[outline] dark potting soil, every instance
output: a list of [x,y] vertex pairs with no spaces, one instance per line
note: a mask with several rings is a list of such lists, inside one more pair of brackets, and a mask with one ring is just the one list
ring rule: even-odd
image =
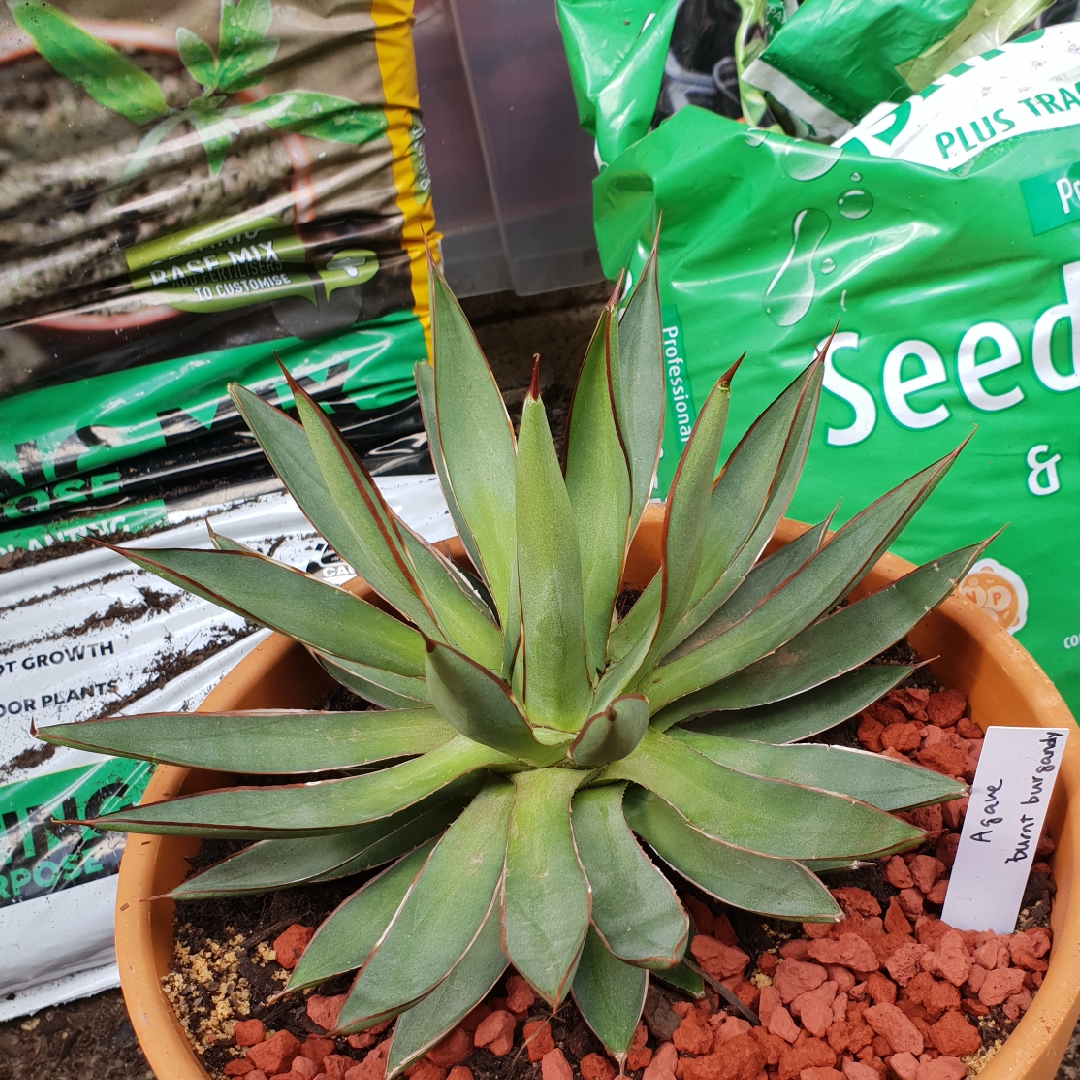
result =
[[[278,996],[289,975],[276,961],[271,942],[293,924],[315,929],[343,901],[377,871],[372,871],[336,882],[255,896],[179,902],[174,919],[176,950],[173,975],[166,979],[166,990],[204,1065],[215,1078],[241,1054],[230,1035],[234,1019],[261,1019],[269,1030],[286,1029],[302,1041],[308,1034],[325,1037],[323,1029],[311,1021],[305,1008],[311,992],[328,997],[347,993],[354,975],[342,975],[310,991]],[[503,1058],[475,1048],[465,1062],[477,1080],[538,1080],[541,1063],[527,1060],[520,1021],[549,1020],[554,1045],[562,1050],[576,1077],[582,1076],[581,1059],[604,1052],[570,998],[554,1014],[539,1000],[518,1018],[514,1049]],[[764,956],[773,958],[786,944],[805,938],[804,925],[765,917],[720,904],[661,865],[690,907],[716,919],[718,939],[725,916],[739,947],[751,958],[745,976],[754,986],[768,983],[757,963]],[[884,911],[900,891],[885,879],[885,861],[873,861],[851,869],[821,875],[830,889],[863,889]],[[683,998],[654,977],[643,1019],[649,1030],[648,1046],[653,1050],[670,1039],[679,1019],[670,1007]],[[999,1005],[966,1019],[976,1025],[983,1050],[966,1061],[973,1072],[989,1059],[1018,1023]],[[1030,878],[1016,930],[1047,927],[1055,888],[1050,874],[1035,871]],[[191,863],[192,873],[242,849],[243,841],[205,841]],[[831,744],[860,747],[858,716],[815,738]],[[342,711],[365,708],[365,702],[341,686],[332,692],[324,707]],[[876,658],[880,663],[911,664],[920,659],[904,641]],[[919,667],[900,685],[938,692],[942,689],[927,667]],[[756,1019],[743,1008],[727,1007],[710,985],[706,990],[713,1008]],[[335,1038],[335,1053],[361,1061],[367,1051]],[[495,1008],[506,1008],[505,976],[486,999]],[[939,837],[933,835],[914,855],[934,856]],[[937,918],[941,906],[926,901],[926,913]],[[585,1080],[596,1080],[591,1065]]]

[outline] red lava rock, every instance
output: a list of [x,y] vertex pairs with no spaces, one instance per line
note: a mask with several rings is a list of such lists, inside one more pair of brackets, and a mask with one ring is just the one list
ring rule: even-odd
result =
[[872,1067],[861,1062],[845,1059],[842,1066],[842,1073],[845,1080],[878,1080],[878,1073]]
[[779,1061],[780,1055],[787,1047],[786,1042],[778,1036],[769,1032],[762,1026],[752,1027],[749,1034],[760,1046],[768,1066],[775,1066]]
[[722,1052],[702,1057],[684,1060],[680,1063],[683,1080],[755,1080],[765,1066],[765,1056],[758,1042],[744,1032],[724,1041]]
[[916,1080],[919,1063],[918,1059],[909,1052],[901,1052],[886,1058],[886,1062],[895,1075],[901,1080]]
[[928,746],[918,752],[916,756],[920,764],[950,776],[958,777],[964,775],[967,768],[969,756],[969,750],[953,746],[945,742],[939,742]]
[[631,1049],[628,1053],[626,1059],[626,1070],[631,1072],[646,1068],[650,1064],[652,1057],[652,1050],[646,1046],[636,1049]]
[[916,975],[922,958],[928,950],[925,946],[917,942],[913,942],[902,946],[891,955],[885,965],[886,969],[894,980],[903,987]]
[[266,1036],[266,1029],[264,1023],[257,1019],[239,1021],[234,1024],[233,1036],[236,1046],[250,1047],[262,1042]]
[[866,890],[853,887],[846,887],[829,890],[848,916],[858,915],[869,917],[880,915],[881,910],[880,905],[876,898]]
[[818,964],[789,959],[784,959],[777,967],[774,977],[774,985],[785,1005],[794,1000],[799,994],[816,989],[827,980],[826,968]]
[[930,695],[929,689],[915,687],[895,689],[889,692],[886,699],[909,715],[913,715],[917,712],[926,710]]
[[981,989],[986,977],[988,973],[986,969],[978,964],[973,964],[970,971],[968,980],[967,987],[972,993],[977,995]]
[[873,949],[858,933],[842,933],[837,941],[826,939],[811,942],[808,949],[809,957],[824,964],[837,964],[858,971],[874,971],[878,965]]
[[892,724],[905,723],[907,718],[904,710],[880,702],[868,707],[868,711],[874,718],[887,727]]
[[370,1029],[350,1035],[346,1039],[347,1044],[353,1049],[366,1049],[372,1047],[378,1041],[375,1033]]
[[695,1007],[693,1003],[687,1000],[679,1000],[671,1003],[671,1011],[681,1020],[685,1018],[693,1012]]
[[727,915],[721,913],[714,917],[714,922],[712,936],[723,944],[734,947],[739,947],[739,939]]
[[427,1054],[427,1058],[438,1066],[445,1068],[451,1068],[464,1062],[472,1051],[473,1047],[473,1040],[471,1035],[461,1027],[457,1026],[438,1044]]
[[447,1070],[436,1065],[425,1058],[404,1070],[404,1075],[411,1080],[446,1080]]
[[698,934],[713,936],[714,916],[710,908],[696,897],[688,896],[682,898],[683,904],[692,917]]
[[877,1034],[885,1037],[896,1054],[906,1052],[918,1055],[924,1051],[924,1037],[897,1006],[882,1003],[868,1008],[863,1016]]
[[884,920],[884,927],[888,933],[910,934],[911,927],[896,897],[890,897]]
[[843,1053],[849,1049],[849,1043],[851,1035],[851,1025],[844,1020],[835,1021],[828,1027],[826,1039],[830,1047],[838,1054]]
[[325,1057],[334,1053],[334,1043],[332,1039],[314,1035],[308,1035],[302,1043],[299,1051],[300,1055],[317,1063],[321,1062]]
[[800,1033],[800,1027],[795,1023],[787,1009],[781,1005],[774,1009],[766,1026],[770,1033],[779,1037],[790,1043],[794,1043]]
[[347,995],[324,996],[317,994],[313,994],[308,997],[306,1005],[306,1013],[311,1022],[326,1030],[331,1030],[336,1026],[338,1017]]
[[598,1054],[590,1054],[581,1059],[579,1066],[583,1080],[614,1080],[617,1071],[608,1059]]
[[642,1080],[675,1080],[675,1070],[679,1065],[678,1053],[673,1043],[665,1042],[660,1045],[653,1055],[651,1062],[645,1069]]
[[775,972],[778,961],[777,957],[771,953],[762,953],[757,960],[757,966],[758,970],[765,974],[770,976]]
[[960,1009],[960,994],[956,987],[947,982],[939,982],[926,972],[920,972],[905,990],[905,997],[925,1007],[927,1017],[934,1019],[948,1010]]
[[[949,882],[947,878],[943,878],[938,881],[927,895],[927,899],[932,903],[939,905],[943,904],[947,894]],[[955,837],[958,834],[948,834]]]
[[485,1019],[489,1016],[492,1010],[487,1004],[481,1004],[474,1007],[462,1020],[459,1025],[462,1028],[467,1032],[474,1033],[481,1023]]
[[536,995],[525,979],[517,975],[508,977],[507,984],[507,1009],[514,1013],[525,1013],[535,1004]]
[[346,1072],[357,1065],[356,1060],[350,1056],[330,1054],[323,1058],[321,1064],[323,1074],[331,1080],[342,1080]]
[[512,1014],[505,1010],[496,1010],[483,1020],[474,1033],[474,1045],[479,1048],[487,1049],[495,1056],[501,1057],[507,1055],[513,1047],[513,1040],[516,1022]]
[[1017,1020],[1022,1013],[1027,1011],[1031,1004],[1032,1000],[1031,992],[1026,988],[1022,987],[1019,991],[1007,998],[1002,1007],[1004,1013],[1010,1020]]
[[809,942],[802,938],[796,938],[782,944],[778,949],[781,959],[802,960],[807,959],[808,955]]
[[864,748],[879,754],[883,748],[881,740],[881,735],[884,730],[884,726],[867,712],[863,711],[860,715],[860,723],[857,733],[858,740]]
[[1028,949],[1024,948],[1028,940],[1024,934],[1018,934],[1009,939],[1009,948],[1010,958],[1013,966],[1032,972],[1045,972],[1048,968],[1047,962],[1034,956]]
[[252,1072],[255,1068],[254,1064],[246,1060],[246,1058],[240,1058],[227,1062],[223,1069],[223,1073],[227,1076],[240,1076]]
[[957,1057],[951,1056],[943,1056],[919,1064],[915,1080],[962,1080],[966,1076],[967,1070],[966,1064]]
[[778,1065],[778,1080],[792,1080],[801,1074],[803,1069],[814,1067],[832,1068],[836,1063],[838,1055],[823,1041],[816,1038],[807,1038],[805,1042],[793,1046],[782,1052]]
[[707,1020],[700,1011],[695,1009],[688,1013],[673,1034],[673,1042],[677,1050],[684,1054],[703,1055],[711,1053],[713,1045],[713,1031]]
[[828,937],[833,928],[834,924],[830,923],[804,923],[802,925],[803,933],[806,938],[813,940]]
[[248,1049],[247,1059],[269,1076],[288,1070],[300,1049],[300,1042],[292,1033],[281,1029],[264,1041]]
[[285,930],[273,941],[272,946],[277,962],[284,968],[288,970],[294,969],[307,945],[314,935],[315,930],[298,924],[293,924]]
[[960,1056],[975,1053],[981,1046],[981,1039],[977,1029],[965,1020],[957,1010],[945,1013],[938,1021],[930,1026],[930,1036],[934,1046],[941,1054],[949,1056]]
[[927,714],[931,723],[939,727],[944,727],[957,723],[967,709],[967,700],[962,691],[952,689],[930,694],[926,708]]
[[1001,1005],[1009,996],[1018,992],[1022,988],[1024,973],[1021,969],[1007,968],[997,968],[987,974],[978,993],[979,1002],[987,1006]]
[[914,882],[906,864],[901,856],[893,856],[887,862],[884,871],[884,877],[887,883],[898,889],[911,888]]
[[266,1074],[261,1070],[254,1070],[245,1074],[248,1080],[268,1080]]
[[540,1060],[555,1047],[551,1032],[550,1024],[546,1021],[535,1021],[524,1024],[523,1035],[528,1056],[532,1063]]
[[758,1014],[761,1023],[766,1026],[774,1011],[782,1004],[779,993],[774,986],[766,986],[761,989],[759,1001]]
[[349,1069],[342,1080],[384,1080],[391,1039],[385,1039],[372,1049],[368,1053],[359,1065]]
[[811,1066],[801,1071],[800,1076],[800,1080],[843,1080],[843,1074],[835,1068]]
[[901,909],[908,919],[916,920],[924,914],[924,895],[915,887],[901,890],[898,899]]
[[867,978],[867,990],[875,1004],[887,1003],[894,1004],[897,997],[897,985],[878,972],[874,972]]
[[718,1014],[709,1020],[714,1029],[714,1049],[716,1049],[719,1043],[728,1041],[738,1035],[747,1034],[752,1026],[746,1021],[738,1017]]
[[690,951],[705,972],[714,978],[721,979],[741,975],[749,961],[749,956],[740,949],[725,944],[708,935],[698,934],[691,940]]
[[828,981],[836,982],[838,986],[838,992],[845,993],[853,988],[856,982],[854,975],[845,967],[837,964],[826,965],[828,977]]
[[459,1065],[451,1069],[446,1080],[474,1080],[474,1076],[471,1069],[465,1066]]
[[901,752],[915,750],[921,745],[921,733],[917,724],[910,722],[888,724],[879,735],[883,748],[897,750]]
[[991,970],[998,966],[1001,943],[995,935],[974,950],[973,955],[974,962],[987,970]]
[[287,1074],[291,1080],[313,1080],[320,1070],[319,1065],[311,1058],[301,1054],[294,1059],[290,1070]]
[[792,1003],[791,1011],[800,1017],[802,1024],[811,1035],[820,1038],[824,1036],[828,1027],[833,1021],[832,1005],[837,993],[837,983],[827,982],[816,990],[799,995]]
[[1050,935],[1046,929],[1042,928],[1033,928],[1024,932],[1028,938],[1030,943],[1027,950],[1035,957],[1040,958],[1044,956],[1049,952],[1051,945]]
[[939,860],[927,855],[916,855],[907,866],[916,887],[925,894],[931,890],[944,871],[945,867]]
[[921,961],[923,968],[933,974],[938,974],[958,988],[968,980],[972,961],[961,935],[956,930],[949,930],[943,936],[934,951],[924,955]]
[[573,1080],[573,1071],[561,1049],[555,1048],[544,1056],[541,1063],[541,1072],[542,1080]]

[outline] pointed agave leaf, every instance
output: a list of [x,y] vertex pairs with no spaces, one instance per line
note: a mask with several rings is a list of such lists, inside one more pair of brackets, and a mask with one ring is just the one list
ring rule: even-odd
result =
[[648,987],[649,976],[647,970],[627,964],[611,953],[595,930],[590,927],[571,991],[585,1021],[622,1068],[642,1014]]
[[493,900],[483,927],[466,953],[446,978],[415,1006],[402,1014],[395,1025],[387,1065],[387,1077],[393,1077],[408,1065],[422,1057],[443,1039],[455,1025],[483,1000],[505,971],[508,965],[501,946],[498,901],[497,895]]
[[669,967],[681,960],[689,932],[688,919],[670,883],[641,850],[628,827],[621,808],[626,784],[612,784],[581,790],[572,801],[572,824],[576,844],[592,893],[592,922],[607,948],[620,959],[643,967]]
[[384,669],[352,662],[310,650],[318,663],[338,682],[373,704],[387,710],[410,709],[422,707],[428,703],[428,695],[426,677],[422,675],[417,677],[400,675]]
[[606,671],[597,686],[593,699],[591,710],[595,712],[605,708],[634,681],[646,660],[652,645],[659,622],[659,612],[654,610],[650,624],[638,637]]
[[317,985],[328,979],[361,966],[386,932],[402,903],[425,864],[436,842],[433,838],[370,880],[338,906],[321,925],[303,952],[287,984],[287,990],[294,991]]
[[[521,638],[521,614],[520,591],[517,573],[516,557],[511,568],[511,575],[509,604],[505,622],[501,676],[504,681],[510,683],[514,676],[515,667],[520,654]],[[515,693],[519,693],[520,688],[515,685]]]
[[345,778],[273,787],[237,787],[127,808],[87,821],[92,827],[104,830],[256,839],[318,834],[355,826],[390,816],[442,789],[460,776],[482,769],[512,765],[514,759],[457,735],[452,741],[425,755],[386,769]]
[[505,953],[530,985],[554,1008],[563,1000],[573,981],[590,916],[590,896],[571,830],[570,801],[578,785],[588,774],[571,769],[538,769],[513,774],[516,792],[507,851],[502,914],[502,940]]
[[592,691],[586,664],[581,555],[572,509],[555,452],[544,406],[539,398],[538,374],[534,367],[533,383],[523,405],[518,444],[517,471],[517,497],[518,579],[520,584],[525,672],[523,705],[529,718],[535,724],[576,732],[587,717]]
[[662,323],[658,284],[658,230],[654,238],[652,250],[618,326],[617,350],[611,365],[611,385],[620,435],[629,463],[631,483],[631,509],[628,536],[633,537],[651,492],[661,446],[666,393],[662,349]]
[[473,542],[465,541],[467,550],[478,552],[477,568],[487,583],[504,627],[507,619],[512,563],[515,557],[515,537],[506,524],[515,520],[515,437],[504,403],[476,338],[452,293],[429,259],[429,282],[433,340],[435,405],[439,442],[454,498]]
[[689,996],[700,999],[704,996],[705,991],[704,982],[700,974],[694,971],[684,961],[670,969],[653,971],[651,977]]
[[353,829],[311,837],[259,841],[226,859],[192,875],[169,893],[175,899],[189,899],[228,895],[243,895],[290,887],[304,882],[333,880],[395,860],[436,836],[448,827],[479,788],[474,775],[455,782],[437,795],[388,818]]
[[715,710],[740,709],[781,701],[819,685],[861,665],[899,640],[929,611],[949,595],[985,547],[985,543],[960,549],[922,566],[890,585],[827,616],[785,644],[771,655],[719,683],[680,700],[653,714],[652,727],[660,730],[686,717]]
[[666,801],[639,787],[631,787],[624,800],[624,811],[628,823],[666,863],[672,866],[686,879],[717,899],[759,913],[796,921],[838,921],[841,913],[836,901],[818,879],[798,861],[762,856],[722,842],[691,824]]
[[[608,644],[608,656],[612,666],[620,665],[631,653],[640,654],[640,659],[633,665],[634,671],[638,670],[653,642],[659,619],[662,594],[662,575],[658,570],[629,611],[612,632]],[[608,672],[596,692],[599,697]],[[647,652],[641,652],[643,646]]]
[[210,714],[177,712],[135,715],[49,726],[40,732],[40,737],[51,743],[161,763],[256,774],[290,774],[355,768],[383,760],[421,755],[448,742],[456,732],[440,719],[434,708],[404,710],[351,712],[260,711]]
[[616,425],[609,376],[608,351],[617,349],[617,331],[613,300],[604,310],[590,343],[574,394],[568,423],[566,447],[566,486],[574,516],[581,552],[587,660],[590,672],[602,672],[606,665],[606,646],[627,543],[627,526],[630,510],[630,481],[626,459]]
[[502,872],[514,795],[512,783],[494,776],[438,842],[397,913],[391,926],[366,962],[339,1014],[337,1028],[344,1031],[418,1000],[444,980],[470,948],[485,924]]
[[759,854],[788,859],[843,858],[875,853],[900,844],[916,844],[924,838],[923,832],[865,803],[785,781],[750,776],[718,764],[670,737],[651,730],[631,755],[601,772],[599,779],[627,779],[639,784],[674,805],[695,827],[724,842]]
[[[906,665],[867,665],[839,676],[803,693],[776,703],[744,709],[735,709],[709,713],[687,725],[693,731],[778,744],[795,742],[826,731],[866,708],[904,680],[916,669]],[[676,709],[696,696],[690,695],[667,708]],[[664,730],[660,725],[661,713],[654,720],[654,727]]]
[[549,764],[562,757],[560,750],[550,751],[538,744],[506,685],[490,672],[448,646],[429,641],[427,648],[427,683],[432,702],[447,724],[472,740],[494,748],[515,758]]
[[666,642],[685,614],[693,598],[698,574],[704,554],[711,493],[730,400],[730,379],[734,372],[734,367],[717,382],[699,413],[683,452],[673,480],[663,527],[661,571],[662,575],[661,617],[653,645],[653,655],[662,654]]
[[112,548],[134,564],[214,603],[233,611],[252,622],[274,629],[313,647],[336,656],[410,676],[424,673],[423,639],[413,630],[392,616],[342,590],[256,553],[183,549]]
[[907,764],[859,749],[819,744],[777,746],[767,743],[675,729],[670,735],[717,763],[752,775],[786,780],[859,799],[888,812],[963,797],[968,790],[965,784],[920,766]]
[[585,768],[600,768],[629,754],[649,729],[649,703],[642,695],[626,695],[615,700],[602,711],[590,717],[569,747],[569,756],[579,766]]

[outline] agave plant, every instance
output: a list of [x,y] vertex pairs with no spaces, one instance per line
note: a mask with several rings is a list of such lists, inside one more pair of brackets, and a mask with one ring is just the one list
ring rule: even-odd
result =
[[602,313],[575,388],[561,467],[534,372],[516,436],[483,354],[447,285],[432,271],[434,363],[416,369],[431,453],[469,564],[463,568],[415,534],[389,507],[359,460],[317,404],[292,382],[299,423],[239,386],[230,392],[274,467],[314,525],[384,602],[378,606],[214,535],[214,551],[127,549],[135,564],[302,643],[336,679],[379,707],[366,711],[155,714],[49,727],[41,734],[51,742],[153,761],[255,774],[311,774],[307,782],[236,787],[125,809],[91,821],[99,829],[251,839],[254,843],[175,888],[176,899],[259,892],[386,867],[329,915],[307,947],[287,986],[296,991],[359,968],[338,1020],[338,1032],[355,1032],[398,1015],[388,1067],[391,1076],[424,1053],[485,996],[511,963],[553,1008],[572,992],[586,1020],[613,1055],[624,1055],[641,1014],[650,972],[684,987],[694,979],[683,959],[691,924],[670,881],[677,874],[724,903],[791,920],[836,921],[841,912],[816,873],[912,847],[925,836],[891,811],[961,796],[964,785],[923,769],[860,751],[798,742],[839,723],[903,680],[912,668],[871,662],[953,589],[982,548],[975,545],[944,556],[865,598],[843,602],[949,468],[955,453],[922,470],[830,535],[826,520],[767,558],[760,558],[793,493],[808,447],[824,368],[819,355],[752,426],[716,476],[734,368],[713,387],[685,446],[662,520],[662,566],[629,608],[617,603],[629,546],[645,513],[660,446],[664,392],[655,251],[620,319],[615,297]]

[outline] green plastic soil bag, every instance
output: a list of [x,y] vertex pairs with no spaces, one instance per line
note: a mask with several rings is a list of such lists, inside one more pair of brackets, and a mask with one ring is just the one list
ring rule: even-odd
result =
[[[725,455],[750,422],[809,361],[816,347],[836,328],[805,478],[789,513],[806,521],[821,521],[842,497],[837,522],[971,436],[957,463],[893,549],[916,562],[1005,529],[962,586],[963,592],[989,611],[1032,652],[1075,709],[1080,708],[1080,576],[1074,547],[1080,528],[1080,219],[1080,126],[1035,130],[994,144],[951,172],[757,131],[701,110],[687,107],[624,153],[595,182],[595,225],[606,273],[639,272],[661,213],[660,266],[669,393],[668,426],[657,494],[663,495],[694,414],[715,379],[745,350],[748,356],[736,377]],[[1060,120],[1079,87],[1035,79],[1051,114]],[[1055,27],[1065,56],[1080,45],[1080,26]],[[976,115],[935,116],[942,129],[954,131]],[[1026,107],[1019,101],[1002,114],[1019,116]]]
[[838,137],[880,102],[898,102],[929,85],[935,78],[966,59],[1001,44],[1048,6],[1049,0],[807,0],[781,27],[762,53],[743,73],[746,81],[769,95],[807,126],[809,134],[826,138]]

